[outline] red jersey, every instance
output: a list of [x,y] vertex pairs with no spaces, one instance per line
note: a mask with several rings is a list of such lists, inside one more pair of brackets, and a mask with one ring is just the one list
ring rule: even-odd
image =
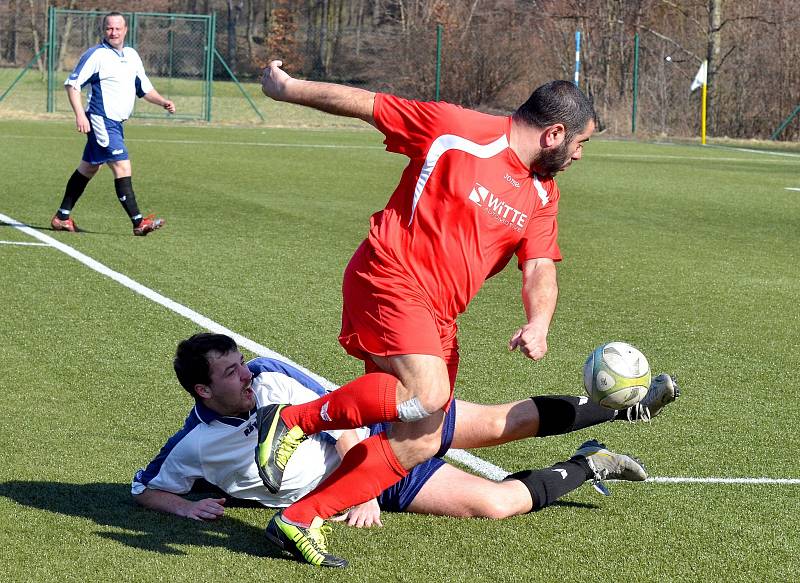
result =
[[485,114],[440,102],[417,102],[379,93],[375,98],[374,117],[376,126],[385,136],[386,150],[409,156],[410,161],[385,209],[373,214],[367,243],[378,261],[405,281],[411,276],[423,290],[437,316],[444,321],[454,321],[488,278],[501,271],[515,253],[519,264],[533,258],[561,259],[557,241],[558,189],[553,178],[541,179],[534,177],[509,146],[511,118]]

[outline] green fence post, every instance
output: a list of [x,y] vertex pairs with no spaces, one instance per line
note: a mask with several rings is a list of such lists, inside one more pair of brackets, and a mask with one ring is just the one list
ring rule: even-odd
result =
[[22,70],[19,74],[7,89],[3,93],[0,97],[0,102],[2,102],[7,95],[11,92],[14,87],[34,64],[37,60],[47,49],[46,43],[33,58]]
[[55,52],[55,32],[56,10],[52,5],[48,9],[48,34],[45,46],[47,49],[47,56],[46,60],[47,66],[47,89],[46,110],[49,114],[55,111],[54,98],[54,65],[53,61]]
[[206,36],[207,40],[206,65],[206,84],[205,91],[204,118],[206,122],[211,122],[212,116],[212,103],[214,59],[215,47],[216,13],[214,11],[207,22],[208,32]]
[[633,96],[632,111],[631,132],[635,134],[636,128],[637,107],[638,93],[638,72],[639,50],[639,36],[637,32],[634,37],[634,55],[633,78]]
[[785,128],[786,128],[796,115],[800,114],[800,104],[795,109],[782,123],[775,131],[771,136],[771,140],[775,141]]

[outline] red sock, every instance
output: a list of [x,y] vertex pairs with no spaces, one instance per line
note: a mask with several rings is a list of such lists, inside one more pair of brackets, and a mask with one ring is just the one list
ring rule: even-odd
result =
[[396,401],[396,393],[397,377],[381,372],[366,374],[320,398],[305,404],[288,406],[281,411],[281,418],[290,428],[298,424],[307,435],[315,434],[325,430],[342,429],[351,429],[377,423],[398,421]]
[[309,526],[316,515],[326,519],[357,504],[363,503],[376,497],[385,489],[396,483],[408,474],[399,462],[391,448],[385,433],[380,433],[360,442],[348,451],[338,468],[314,490],[284,510],[283,515],[287,520],[302,526]]

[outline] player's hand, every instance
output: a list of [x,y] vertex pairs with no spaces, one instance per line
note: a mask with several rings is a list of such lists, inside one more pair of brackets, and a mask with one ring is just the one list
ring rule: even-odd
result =
[[353,507],[344,515],[336,520],[344,521],[350,526],[354,526],[358,528],[363,528],[375,526],[383,526],[380,517],[380,509],[377,500],[373,499],[369,501]]
[[174,103],[170,100],[166,100],[162,107],[166,110],[171,114],[174,114],[176,110]]
[[187,513],[186,517],[194,520],[203,521],[215,520],[224,515],[224,508],[225,498],[208,498],[196,501],[191,504]]
[[264,70],[261,82],[262,84],[262,92],[267,96],[277,100],[281,100],[286,90],[286,86],[293,78],[281,69],[283,63],[279,60],[272,60]]
[[91,126],[89,121],[85,113],[81,112],[76,116],[76,127],[77,131],[84,134],[88,134],[91,130]]
[[532,360],[537,361],[543,358],[547,352],[547,330],[543,331],[531,324],[527,324],[516,331],[509,342],[509,350],[519,349],[521,353]]

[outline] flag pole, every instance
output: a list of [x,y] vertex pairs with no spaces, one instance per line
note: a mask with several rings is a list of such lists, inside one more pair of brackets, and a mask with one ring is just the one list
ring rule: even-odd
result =
[[706,145],[706,121],[707,117],[706,113],[707,93],[707,84],[705,81],[702,85],[701,113],[701,145]]

